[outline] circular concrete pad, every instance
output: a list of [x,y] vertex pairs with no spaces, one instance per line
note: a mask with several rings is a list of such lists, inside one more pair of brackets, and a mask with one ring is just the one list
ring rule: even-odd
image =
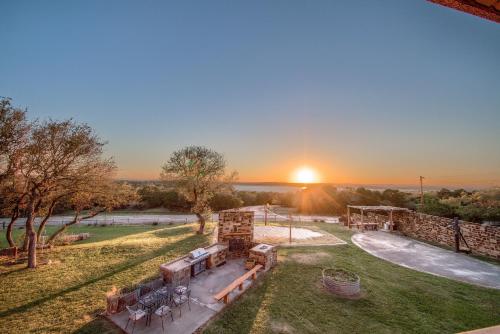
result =
[[[273,238],[289,238],[289,234],[290,232],[288,227],[274,226],[254,226],[254,236],[256,239]],[[313,231],[309,229],[293,227],[292,230],[292,239],[299,240],[309,239],[324,236],[321,233]]]
[[337,245],[343,245],[347,243],[331,234],[319,229],[319,228],[312,226],[308,228],[296,227],[292,227],[292,243],[289,243],[290,230],[289,227],[281,226],[254,226],[254,241],[261,243],[267,243],[276,245],[303,246]]
[[500,266],[478,260],[464,254],[457,253],[408,238],[386,232],[376,231],[370,231],[363,233],[359,233],[352,236],[353,243],[369,253],[375,256],[396,264],[419,271],[485,287],[500,289]]

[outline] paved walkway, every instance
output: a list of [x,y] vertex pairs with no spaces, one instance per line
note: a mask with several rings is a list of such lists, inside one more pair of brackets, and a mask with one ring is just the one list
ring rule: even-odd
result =
[[491,288],[500,289],[500,266],[481,261],[466,255],[447,250],[408,238],[386,232],[376,231],[370,231],[368,232],[355,234],[352,238],[353,243],[369,253],[375,256],[399,265],[416,270],[468,283]]

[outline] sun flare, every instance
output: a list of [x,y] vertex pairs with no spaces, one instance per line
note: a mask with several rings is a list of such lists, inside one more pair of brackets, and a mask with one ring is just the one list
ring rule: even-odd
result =
[[293,178],[293,181],[299,183],[303,183],[305,184],[318,182],[318,177],[316,171],[311,168],[307,167],[301,167],[295,171]]

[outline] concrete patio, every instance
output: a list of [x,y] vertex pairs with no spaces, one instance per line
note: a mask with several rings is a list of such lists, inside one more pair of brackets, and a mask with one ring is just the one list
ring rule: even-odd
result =
[[419,271],[489,288],[500,289],[500,266],[482,261],[461,253],[456,253],[452,251],[430,245],[413,239],[390,233],[378,231],[370,231],[368,232],[355,234],[352,238],[353,243],[367,252],[375,256],[399,265]]
[[[169,315],[164,318],[165,329],[163,332],[161,319],[153,314],[151,324],[147,327],[145,319],[138,320],[133,333],[144,334],[158,334],[162,333],[175,334],[187,334],[192,333],[205,324],[226,306],[223,302],[219,302],[212,297],[227,286],[236,279],[246,273],[244,266],[244,259],[235,259],[233,260],[228,260],[226,264],[206,271],[191,279],[190,286],[191,290],[190,311],[187,304],[182,306],[182,317],[179,316],[180,313],[178,308],[173,308],[174,321],[172,322]],[[131,322],[126,330],[125,328],[128,318],[128,312],[124,311],[120,313],[108,316],[110,320],[127,333],[132,333],[132,325]],[[228,295],[230,301],[237,297],[246,291],[251,284],[251,280],[244,281],[243,290],[236,289]]]

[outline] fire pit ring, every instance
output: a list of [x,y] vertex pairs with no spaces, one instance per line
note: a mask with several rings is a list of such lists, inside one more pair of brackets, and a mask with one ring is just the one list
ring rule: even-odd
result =
[[352,296],[359,295],[360,291],[360,280],[359,276],[349,271],[343,269],[337,268],[326,268],[322,270],[322,282],[324,286],[329,292],[342,296],[348,297]]

